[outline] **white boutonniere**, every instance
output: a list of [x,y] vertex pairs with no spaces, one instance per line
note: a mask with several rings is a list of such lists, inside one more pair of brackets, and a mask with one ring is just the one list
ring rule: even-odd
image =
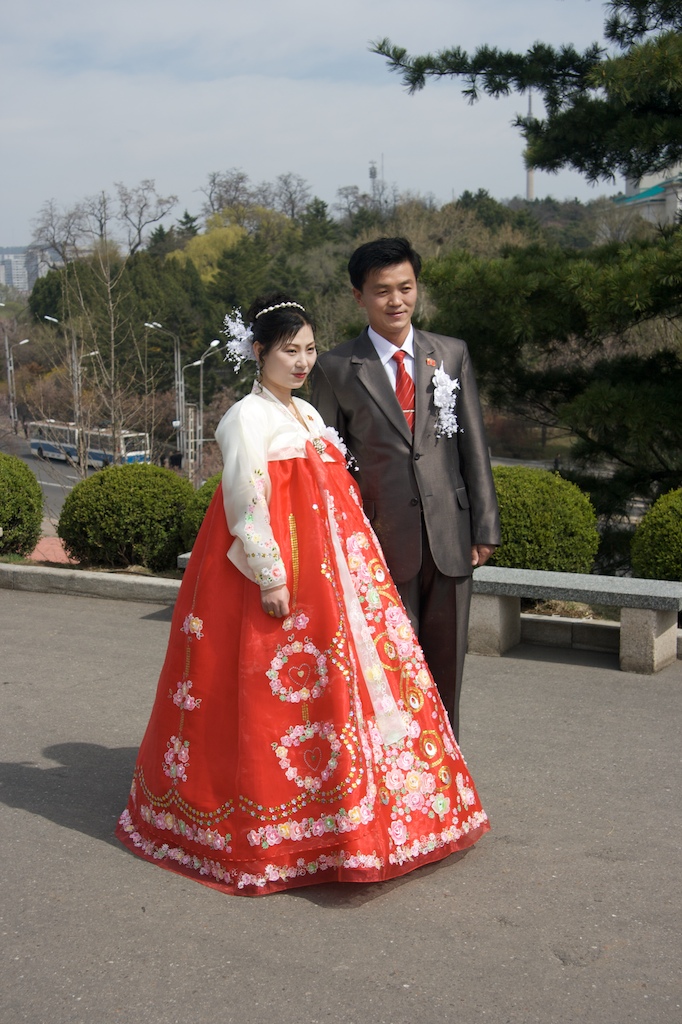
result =
[[452,379],[444,370],[442,361],[440,366],[433,374],[434,394],[434,403],[438,411],[436,426],[436,437],[446,436],[451,438],[459,429],[457,417],[455,411],[457,398],[456,391],[460,389],[459,379]]

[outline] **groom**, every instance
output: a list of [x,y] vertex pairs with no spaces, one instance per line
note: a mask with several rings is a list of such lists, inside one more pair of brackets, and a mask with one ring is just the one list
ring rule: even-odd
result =
[[[465,342],[413,329],[411,320],[417,299],[421,259],[405,238],[381,238],[361,246],[352,254],[348,267],[355,301],[365,310],[370,326],[358,337],[320,355],[314,372],[312,401],[327,423],[338,430],[357,462],[357,477],[366,513],[382,545],[386,560],[414,627],[457,737],[459,722],[459,699],[467,636],[473,567],[484,564],[500,541],[499,518],[477,390]],[[437,393],[433,375],[443,367]]]

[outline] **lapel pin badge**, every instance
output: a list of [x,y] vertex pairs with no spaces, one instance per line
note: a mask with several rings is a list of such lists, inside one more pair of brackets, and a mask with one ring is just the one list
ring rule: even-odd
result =
[[431,359],[432,358],[427,358],[426,361],[427,366],[434,367],[437,365],[435,360]]

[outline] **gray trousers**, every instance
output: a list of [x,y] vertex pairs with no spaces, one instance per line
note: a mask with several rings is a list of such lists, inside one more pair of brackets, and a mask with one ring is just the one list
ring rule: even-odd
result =
[[472,576],[452,577],[443,575],[435,566],[425,531],[423,531],[422,564],[420,573],[407,582],[396,585],[422,648],[429,668],[434,679],[456,736],[459,741],[459,705],[465,654],[466,655],[469,614],[472,590]]

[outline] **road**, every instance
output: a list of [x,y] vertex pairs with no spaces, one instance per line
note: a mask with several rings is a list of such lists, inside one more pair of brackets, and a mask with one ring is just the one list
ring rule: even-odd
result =
[[44,517],[55,522],[59,517],[66,496],[77,482],[81,479],[74,467],[55,460],[40,460],[30,450],[28,442],[21,434],[17,435],[5,428],[0,428],[0,451],[17,456],[22,459],[35,475],[41,487],[44,498]]

